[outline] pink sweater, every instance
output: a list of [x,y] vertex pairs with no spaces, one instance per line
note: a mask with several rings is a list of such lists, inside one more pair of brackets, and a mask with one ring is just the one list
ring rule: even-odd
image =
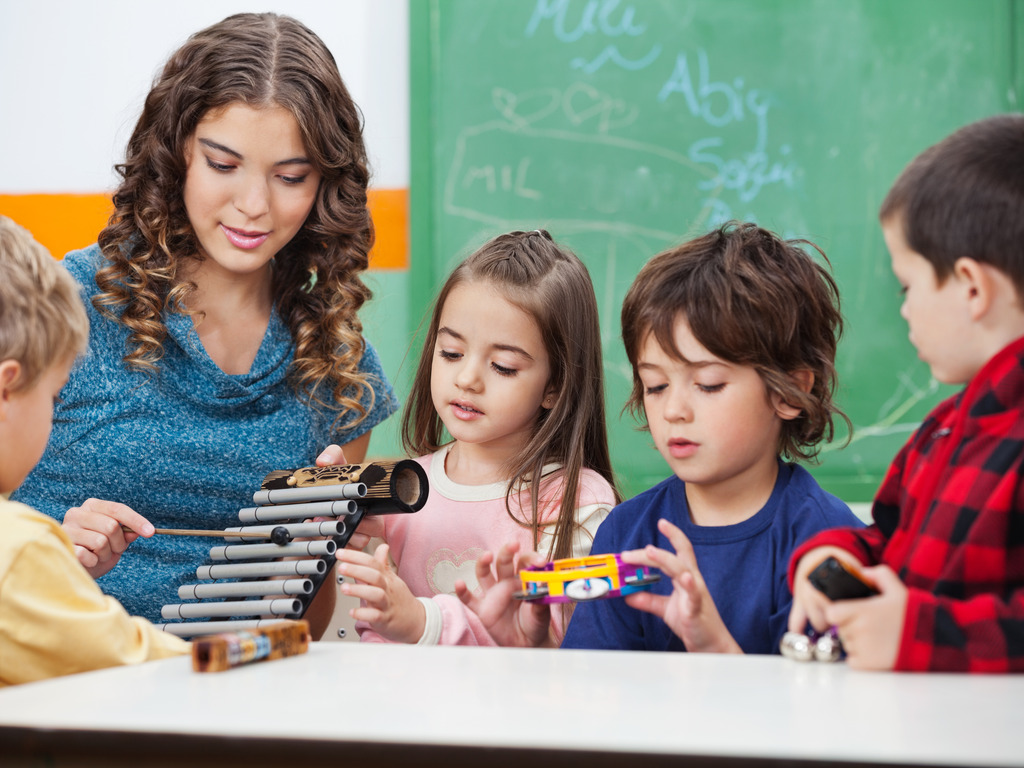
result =
[[[476,589],[475,562],[484,551],[496,551],[506,542],[519,541],[523,552],[533,550],[531,530],[511,520],[505,505],[506,483],[477,486],[458,485],[450,480],[444,470],[447,445],[434,454],[417,458],[427,471],[430,491],[425,507],[414,514],[385,516],[385,537],[400,576],[427,609],[427,627],[419,643],[451,645],[492,645],[496,644],[474,613],[464,606],[454,593],[455,580],[462,579],[472,589]],[[596,472],[587,469],[581,475],[579,503],[576,514],[578,529],[574,541],[572,557],[589,555],[594,533],[616,502],[611,486]],[[361,622],[356,624],[362,641],[388,642]],[[561,610],[552,610],[552,624],[558,638],[563,636]],[[539,551],[546,555],[552,538],[542,532]],[[548,513],[541,519],[553,522],[558,505],[548,505]],[[545,474],[558,469],[553,465],[545,468]]]

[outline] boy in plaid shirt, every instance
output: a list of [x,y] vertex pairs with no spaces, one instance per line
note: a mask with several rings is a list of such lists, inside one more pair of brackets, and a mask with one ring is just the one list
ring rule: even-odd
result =
[[[835,625],[853,668],[876,669],[993,672],[1024,671],[1024,249],[1024,115],[1002,115],[967,125],[920,155],[902,172],[880,208],[880,220],[895,274],[905,293],[901,313],[909,325],[911,341],[938,381],[967,385],[963,391],[936,407],[896,457],[873,503],[874,524],[864,529],[838,529],[817,534],[794,552],[789,575],[795,597],[788,628],[800,632],[808,622],[818,630]],[[807,574],[828,555],[858,566],[881,594],[864,599],[830,602],[807,581]]]

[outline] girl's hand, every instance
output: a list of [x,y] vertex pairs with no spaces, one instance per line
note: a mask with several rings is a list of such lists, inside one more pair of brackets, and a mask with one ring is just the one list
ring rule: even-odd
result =
[[[98,578],[111,570],[131,543],[140,536],[148,538],[154,534],[154,526],[145,518],[126,505],[115,502],[91,498],[78,507],[72,508],[65,514],[62,527],[72,541],[77,558],[93,578]],[[130,531],[122,530],[122,525],[127,526]]]
[[826,611],[831,602],[824,594],[810,583],[807,576],[829,556],[834,556],[842,562],[862,568],[862,564],[848,552],[837,547],[823,546],[809,550],[800,560],[794,573],[793,594],[793,602],[788,621],[788,631],[803,633],[808,622],[818,632],[825,632],[831,625],[826,616]]
[[464,604],[477,615],[494,640],[501,646],[538,647],[558,647],[551,630],[550,606],[538,601],[519,601],[512,596],[523,586],[517,572],[528,565],[540,565],[546,561],[536,552],[525,553],[517,560],[516,556],[520,548],[519,541],[502,545],[496,556],[491,552],[484,552],[476,562],[476,575],[480,590],[474,594],[462,580],[455,582],[455,593]]
[[893,570],[886,565],[862,569],[863,574],[872,581],[880,594],[869,598],[835,601],[828,604],[825,614],[828,623],[837,627],[840,640],[847,655],[847,662],[851,668],[874,670],[891,670],[895,665],[902,636],[908,598],[908,590]]
[[351,610],[350,615],[356,620],[368,623],[373,630],[385,638],[395,642],[416,643],[422,637],[426,623],[426,611],[405,583],[391,568],[388,561],[388,544],[380,544],[372,555],[353,549],[346,548],[336,551],[338,574],[350,580],[341,582],[340,590],[343,594],[355,597],[362,601],[360,606]]
[[683,642],[689,652],[743,653],[729,632],[720,616],[698,568],[692,546],[683,532],[667,520],[658,521],[659,531],[667,537],[676,550],[675,554],[650,545],[644,549],[622,553],[622,560],[627,563],[640,564],[658,568],[673,583],[673,593],[667,596],[643,591],[630,594],[625,599],[630,606],[660,616]]

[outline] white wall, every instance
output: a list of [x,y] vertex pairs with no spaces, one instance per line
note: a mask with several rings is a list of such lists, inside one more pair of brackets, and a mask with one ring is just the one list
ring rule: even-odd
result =
[[234,0],[178,0],[162,3],[145,0],[0,0],[0,193],[101,192],[114,187],[113,164],[121,160],[124,147],[152,81],[168,55],[192,33],[231,14],[244,11],[274,11],[294,16],[315,31],[333,52],[346,83],[365,116],[367,141],[376,188],[408,188],[409,179],[408,138],[408,16],[406,0],[267,0],[260,5]]

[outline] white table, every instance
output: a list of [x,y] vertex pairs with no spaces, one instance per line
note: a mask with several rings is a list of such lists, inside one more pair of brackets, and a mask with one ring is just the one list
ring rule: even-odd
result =
[[318,642],[303,656],[253,664],[214,674],[193,674],[188,657],[79,675],[0,690],[0,765],[131,765],[144,755],[148,765],[375,765],[512,766],[735,765],[775,760],[813,765],[841,763],[985,766],[1024,765],[1024,676],[913,675],[854,672],[843,664],[801,663],[774,657],[507,649],[430,648]]

